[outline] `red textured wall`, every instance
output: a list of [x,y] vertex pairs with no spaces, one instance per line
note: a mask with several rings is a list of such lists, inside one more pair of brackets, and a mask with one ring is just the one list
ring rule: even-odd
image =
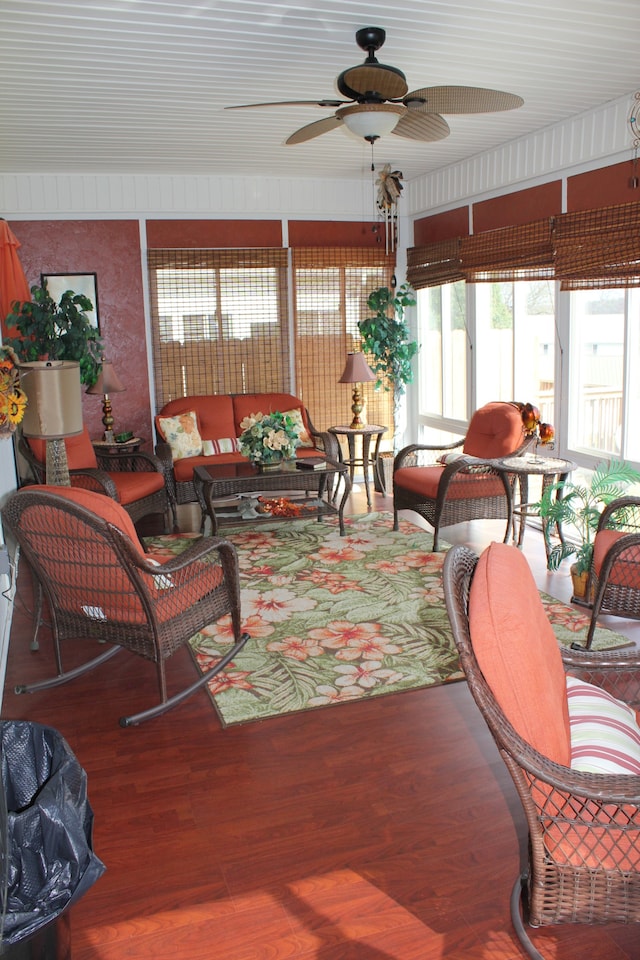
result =
[[414,246],[421,246],[440,241],[468,235],[469,231],[469,206],[465,206],[414,221]]
[[640,177],[640,163],[635,170],[633,162],[631,160],[571,177],[567,181],[567,212],[572,212],[606,206],[640,201],[640,184],[634,189],[629,183],[633,176]]
[[[139,229],[138,220],[44,220],[40,221],[11,221],[10,226],[20,243],[19,256],[30,286],[40,283],[40,273],[96,273],[100,331],[104,341],[106,356],[111,360],[127,391],[112,395],[114,430],[132,430],[135,434],[151,439],[150,405]],[[101,398],[83,394],[83,416],[92,437],[99,437],[103,431]]]
[[290,221],[288,227],[289,247],[363,247],[376,246],[384,243],[384,227],[383,223],[361,222],[350,222]]
[[517,226],[557,215],[562,212],[562,181],[554,181],[473,204],[473,234],[509,226]]
[[148,249],[190,248],[201,249],[226,248],[282,247],[282,221],[253,220],[149,220],[146,225]]

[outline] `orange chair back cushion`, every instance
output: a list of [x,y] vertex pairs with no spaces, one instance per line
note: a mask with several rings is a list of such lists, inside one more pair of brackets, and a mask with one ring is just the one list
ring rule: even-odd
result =
[[533,577],[524,556],[516,547],[500,543],[492,543],[483,553],[478,562],[471,587],[469,602],[469,625],[472,644],[480,669],[506,717],[521,737],[544,756],[564,766],[570,766],[571,751],[565,675],[557,640],[545,612]]
[[[82,433],[76,436],[68,437],[64,439],[67,456],[69,470],[80,469],[97,469],[96,455],[89,436],[88,430],[85,425]],[[46,440],[35,438],[27,438],[29,446],[37,460],[43,464],[46,463]]]
[[[635,544],[622,552],[612,567],[608,582],[635,590],[640,590],[640,545]],[[597,532],[594,542],[593,564],[596,575],[600,578],[600,572],[606,555],[613,544],[627,534],[623,531],[605,530]]]
[[216,395],[211,394],[178,398],[167,403],[155,418],[156,428],[160,437],[165,439],[160,422],[160,418],[174,417],[180,414],[195,411],[197,420],[198,428],[202,440],[218,440],[224,438],[232,438],[236,436],[232,398],[226,394]]
[[524,428],[520,411],[514,406],[506,402],[492,402],[478,409],[473,415],[469,425],[463,448],[465,454],[485,459],[491,459],[506,456],[516,451],[524,441]]

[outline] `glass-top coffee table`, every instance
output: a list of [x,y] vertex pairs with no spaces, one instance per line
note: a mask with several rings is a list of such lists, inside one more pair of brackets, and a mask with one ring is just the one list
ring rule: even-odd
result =
[[[284,461],[275,468],[261,469],[248,462],[226,464],[218,466],[199,466],[194,469],[194,484],[203,515],[203,527],[206,515],[210,518],[213,536],[222,525],[238,525],[244,523],[260,524],[294,519],[317,518],[320,522],[325,515],[332,514],[338,516],[341,537],[345,534],[343,511],[352,487],[348,465],[328,459],[315,469],[297,468],[297,461]],[[297,512],[292,516],[260,514],[244,520],[238,511],[230,516],[226,514],[227,502],[223,516],[219,501],[273,492],[285,493],[289,491],[303,491],[314,496],[301,497],[294,500]],[[334,484],[341,476],[344,482],[343,496],[337,506],[330,501]]]

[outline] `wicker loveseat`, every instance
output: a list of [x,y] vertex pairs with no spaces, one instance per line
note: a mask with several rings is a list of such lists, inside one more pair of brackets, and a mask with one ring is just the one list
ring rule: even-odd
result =
[[[174,486],[175,497],[179,504],[197,501],[192,472],[196,466],[242,462],[247,459],[238,451],[236,442],[242,431],[239,423],[246,417],[257,412],[267,413],[296,411],[300,414],[305,433],[301,433],[301,443],[296,452],[297,457],[326,456],[337,461],[339,455],[337,441],[331,434],[316,430],[306,409],[300,400],[291,394],[273,393],[197,395],[174,399],[166,404],[155,417],[157,441],[156,454],[167,466],[166,474]],[[193,455],[176,457],[168,440],[173,420],[195,413],[195,425],[197,436],[192,447]],[[185,421],[190,431],[194,432],[192,423]]]

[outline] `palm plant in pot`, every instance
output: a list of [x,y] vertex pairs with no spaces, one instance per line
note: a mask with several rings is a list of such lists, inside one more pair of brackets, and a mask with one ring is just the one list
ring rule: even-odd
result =
[[[412,382],[413,377],[412,360],[418,350],[418,344],[411,339],[409,327],[404,319],[405,308],[416,304],[414,292],[409,283],[404,283],[396,290],[380,287],[370,293],[366,303],[372,314],[358,323],[358,328],[362,338],[362,350],[367,356],[369,364],[378,378],[374,387],[393,391],[394,451],[399,449],[398,439],[400,435],[398,428],[402,422],[403,404],[406,384]],[[386,457],[392,462],[391,454]]]
[[5,323],[10,332],[14,328],[20,336],[5,338],[4,343],[15,351],[20,361],[28,362],[42,359],[75,361],[79,363],[81,382],[90,387],[96,382],[102,361],[103,345],[97,328],[93,326],[87,314],[94,306],[88,297],[70,290],[63,293],[58,303],[50,295],[45,281],[40,285],[31,286],[32,301],[13,303],[13,312],[6,317]]
[[540,516],[548,525],[569,528],[568,539],[563,538],[549,550],[547,565],[550,570],[557,570],[563,560],[573,556],[575,560],[571,567],[575,600],[585,600],[593,553],[593,544],[602,510],[606,505],[624,495],[630,485],[640,482],[640,473],[625,462],[612,460],[608,462],[604,461],[596,466],[589,481],[583,484],[566,481],[549,485],[544,491],[541,499],[537,506]]

